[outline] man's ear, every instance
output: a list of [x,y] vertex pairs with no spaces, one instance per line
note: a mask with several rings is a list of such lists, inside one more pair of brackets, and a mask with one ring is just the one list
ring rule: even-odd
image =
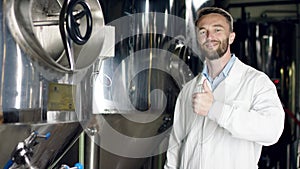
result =
[[229,36],[229,44],[232,44],[234,42],[235,36],[236,35],[235,32],[231,32]]

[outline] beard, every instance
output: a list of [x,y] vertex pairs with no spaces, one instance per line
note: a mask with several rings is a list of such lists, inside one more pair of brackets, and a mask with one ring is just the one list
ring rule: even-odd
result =
[[[207,41],[201,45],[200,46],[200,50],[203,55],[204,56],[209,60],[215,60],[220,58],[227,52],[229,44],[229,38],[227,38],[221,41],[216,40],[211,41]],[[212,49],[208,49],[205,45],[208,43],[219,43],[219,45],[217,49],[216,50]]]

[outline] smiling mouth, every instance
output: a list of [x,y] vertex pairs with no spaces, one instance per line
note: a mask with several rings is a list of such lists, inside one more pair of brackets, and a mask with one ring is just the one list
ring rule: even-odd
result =
[[219,42],[215,41],[213,42],[207,42],[203,45],[207,48],[210,49],[212,49],[219,45]]

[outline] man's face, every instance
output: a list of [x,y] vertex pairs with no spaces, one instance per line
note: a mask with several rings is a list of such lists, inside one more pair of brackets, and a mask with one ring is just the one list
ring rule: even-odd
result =
[[221,57],[226,53],[229,48],[229,44],[233,43],[229,39],[229,38],[231,34],[229,25],[225,17],[219,14],[209,14],[204,16],[197,22],[197,26],[198,40],[202,54],[209,60],[213,60],[217,59]]

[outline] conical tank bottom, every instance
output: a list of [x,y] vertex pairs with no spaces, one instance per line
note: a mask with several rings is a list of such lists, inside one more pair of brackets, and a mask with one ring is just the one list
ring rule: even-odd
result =
[[31,165],[36,168],[41,169],[49,167],[52,164],[59,158],[61,157],[68,147],[72,145],[76,140],[82,131],[82,127],[78,121],[72,122],[49,123],[29,124],[4,124],[0,125],[0,136],[1,134],[0,149],[1,154],[0,157],[0,168],[4,168],[5,164],[11,159],[11,155],[15,148],[18,143],[22,141],[29,136],[32,131],[35,131],[41,134],[50,133],[51,135],[48,140],[42,139],[38,139],[38,144],[33,147],[33,154],[30,160]]

